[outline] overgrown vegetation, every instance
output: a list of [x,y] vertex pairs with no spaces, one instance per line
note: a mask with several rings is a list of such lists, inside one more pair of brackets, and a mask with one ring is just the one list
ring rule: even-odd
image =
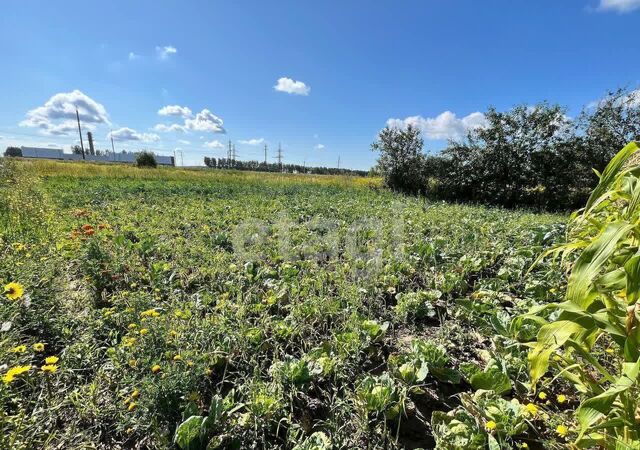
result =
[[136,167],[157,168],[157,163],[154,153],[144,151],[136,154]]
[[[576,120],[566,116],[566,109],[558,105],[543,103],[533,106],[521,105],[507,111],[498,111],[491,107],[485,114],[487,125],[470,131],[464,140],[450,142],[442,154],[423,158],[421,144],[416,152],[415,142],[404,143],[406,131],[387,129],[383,130],[373,148],[382,152],[378,165],[382,173],[393,173],[400,164],[408,166],[396,176],[387,179],[388,186],[406,192],[426,192],[431,198],[515,207],[531,207],[549,210],[571,210],[582,206],[599,180],[592,170],[600,173],[616,152],[629,142],[640,138],[640,100],[637,93],[626,90],[619,90],[610,94],[597,104],[588,106]],[[415,154],[408,161],[404,154]]]
[[562,216],[442,203],[371,188],[369,179],[160,168],[152,172],[118,166],[35,161],[3,161],[0,167],[0,281],[4,289],[0,307],[0,448],[351,449],[556,449],[569,447],[637,448],[638,347],[638,205],[640,197],[640,169],[631,163],[638,146],[630,144],[609,164],[583,210],[568,220]]

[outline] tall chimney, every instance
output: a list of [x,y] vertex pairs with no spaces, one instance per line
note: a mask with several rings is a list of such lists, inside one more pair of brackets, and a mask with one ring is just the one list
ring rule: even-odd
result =
[[89,143],[89,151],[91,155],[95,155],[94,144],[93,139],[92,132],[88,132],[87,135]]

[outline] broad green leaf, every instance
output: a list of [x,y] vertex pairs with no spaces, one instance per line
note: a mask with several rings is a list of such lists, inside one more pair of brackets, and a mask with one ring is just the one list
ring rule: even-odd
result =
[[200,433],[201,426],[204,420],[204,416],[191,416],[179,425],[175,432],[174,443],[182,450],[199,450],[201,446]]
[[492,390],[498,394],[501,395],[511,392],[512,386],[511,381],[507,375],[498,369],[490,369],[489,371],[477,373],[470,378],[470,383],[474,389]]
[[585,216],[589,211],[593,205],[601,196],[607,192],[626,162],[639,148],[635,142],[631,142],[624,147],[609,163],[601,174],[599,183],[593,191],[587,202],[585,209]]
[[597,421],[608,413],[613,403],[620,393],[624,392],[637,382],[640,371],[640,360],[634,363],[623,363],[623,374],[606,391],[599,395],[585,400],[579,407],[576,412],[576,416],[581,426],[580,437],[591,428]]
[[576,322],[561,320],[543,326],[538,333],[536,346],[529,352],[528,358],[530,366],[530,375],[534,386],[539,379],[546,373],[549,365],[549,358],[554,351],[561,346],[574,334],[585,329]]
[[572,302],[584,309],[588,307],[592,299],[589,295],[595,280],[604,264],[616,249],[618,242],[634,225],[624,222],[616,222],[609,225],[582,253],[576,262],[569,277],[567,295],[567,300]]

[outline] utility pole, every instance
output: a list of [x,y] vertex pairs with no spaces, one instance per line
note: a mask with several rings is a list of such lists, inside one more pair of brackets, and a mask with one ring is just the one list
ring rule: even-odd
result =
[[267,165],[267,144],[265,144],[264,149],[264,163],[266,167]]
[[76,108],[76,112],[78,128],[80,140],[81,148],[82,152],[83,160],[85,159],[85,153],[83,143],[82,133],[81,128],[79,114],[77,107]]
[[282,152],[281,145],[279,142],[278,153],[276,158],[278,161],[278,163],[279,167],[281,173],[282,171]]
[[340,169],[340,154],[338,158],[337,168]]
[[92,132],[88,132],[87,134],[89,145],[89,151],[90,155],[95,155],[95,150],[94,145]]

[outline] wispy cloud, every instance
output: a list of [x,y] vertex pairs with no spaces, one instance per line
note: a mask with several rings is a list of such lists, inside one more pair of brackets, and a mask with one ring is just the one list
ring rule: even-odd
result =
[[113,138],[114,141],[133,141],[152,142],[156,142],[160,140],[160,137],[156,134],[150,133],[140,133],[133,129],[127,127],[123,127],[108,133],[108,138]]
[[243,144],[255,146],[262,144],[266,141],[265,140],[264,138],[257,138],[259,139],[253,138],[255,139],[243,140],[242,140],[237,141],[241,144]]
[[129,52],[128,56],[128,60],[130,61],[134,61],[135,60],[140,59],[140,55],[137,54],[133,52]]
[[325,145],[321,144],[317,144],[314,148],[317,150],[321,150],[325,149]]
[[159,59],[162,60],[167,60],[170,56],[176,54],[178,50],[174,47],[169,45],[170,46],[157,46],[156,49],[156,53]]
[[217,140],[211,140],[213,141],[205,142],[204,146],[208,148],[216,149],[220,148],[224,148],[224,144]]
[[275,91],[283,92],[291,94],[307,96],[310,92],[311,88],[301,81],[297,81],[287,77],[281,77],[277,82],[277,83],[274,87]]
[[601,0],[597,9],[600,11],[614,11],[620,13],[627,13],[635,10],[640,8],[640,0]]

